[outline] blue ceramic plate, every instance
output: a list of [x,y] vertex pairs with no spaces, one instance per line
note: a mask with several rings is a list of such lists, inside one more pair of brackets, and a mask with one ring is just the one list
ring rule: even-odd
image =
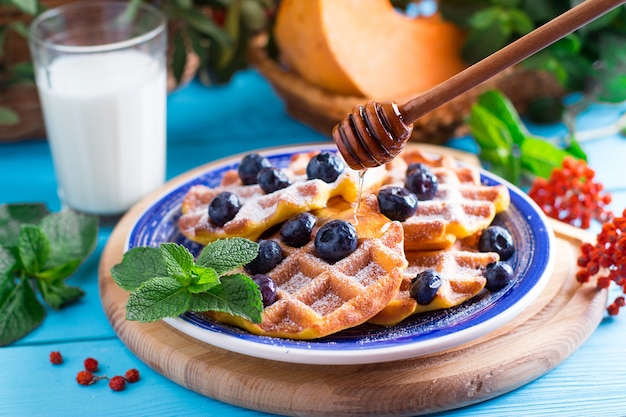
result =
[[[196,339],[227,350],[251,356],[279,361],[308,364],[362,364],[400,360],[438,352],[473,340],[502,326],[514,318],[535,300],[550,278],[553,265],[553,235],[542,212],[524,192],[492,174],[482,171],[481,179],[487,185],[506,184],[510,191],[511,207],[495,219],[494,223],[501,224],[510,231],[516,244],[516,254],[509,261],[514,268],[516,279],[507,287],[496,293],[487,292],[455,308],[413,316],[392,328],[366,324],[313,341],[299,341],[253,335],[240,329],[208,320],[200,315],[189,313],[165,321],[177,329]],[[218,185],[224,172],[236,167],[242,155],[211,163],[194,171],[194,175],[182,182],[173,180],[173,186],[149,206],[132,227],[126,243],[126,249],[139,246],[157,246],[161,243],[174,241],[185,245],[193,252],[198,253],[200,247],[180,234],[177,225],[182,199],[191,186],[201,184],[212,186]],[[337,151],[332,144],[320,145],[311,145],[258,151],[270,159],[275,166],[286,166],[294,153],[322,150]]]

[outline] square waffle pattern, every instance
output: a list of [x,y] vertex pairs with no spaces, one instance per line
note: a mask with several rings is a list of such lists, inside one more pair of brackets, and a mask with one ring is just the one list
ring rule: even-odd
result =
[[[498,254],[493,252],[482,253],[474,251],[458,249],[454,247],[437,251],[412,251],[406,252],[408,265],[398,292],[392,301],[370,321],[370,323],[393,326],[411,315],[423,312],[449,308],[460,304],[474,297],[484,289],[486,281],[481,271],[490,263],[497,262],[499,258]],[[439,273],[442,279],[442,284],[432,301],[426,305],[419,304],[410,295],[410,290],[413,279],[418,273],[428,269],[432,269]]]
[[[184,236],[191,240],[204,245],[221,238],[234,237],[242,237],[254,240],[271,227],[289,219],[297,214],[326,206],[328,200],[335,196],[341,196],[349,201],[355,201],[357,194],[357,189],[355,173],[347,171],[342,174],[331,184],[318,179],[308,180],[305,175],[295,175],[294,170],[289,168],[285,170],[292,180],[292,184],[285,188],[267,194],[257,185],[242,185],[235,170],[227,173],[221,185],[214,189],[200,184],[189,189],[182,202],[182,215],[178,222],[178,226]],[[234,192],[240,199],[242,207],[233,219],[225,223],[223,227],[218,226],[211,222],[208,215],[208,207],[213,198],[224,191]],[[301,157],[293,161],[298,171],[301,171]]]
[[242,318],[222,313],[209,312],[208,315],[216,320],[241,327],[255,334],[298,339],[311,339],[325,336],[365,322],[374,316],[394,298],[401,283],[406,265],[403,248],[403,232],[399,222],[389,222],[380,237],[360,239],[356,251],[332,265],[317,256],[313,241],[299,249],[282,246],[285,257],[282,262],[267,274],[274,280],[277,286],[277,301],[264,309],[262,322],[256,325]]
[[[413,163],[421,163],[429,167],[438,180],[438,190],[433,200],[419,201],[416,214],[403,222],[405,234],[405,246],[407,251],[443,249],[449,247],[459,238],[463,238],[473,235],[489,226],[497,213],[505,210],[511,205],[508,190],[504,185],[490,186],[481,184],[478,171],[468,167],[459,166],[455,160],[449,156],[431,157],[418,150],[412,150],[403,153],[387,165],[385,177],[380,183],[384,185],[404,186],[408,166]],[[370,188],[369,192],[378,192]]]

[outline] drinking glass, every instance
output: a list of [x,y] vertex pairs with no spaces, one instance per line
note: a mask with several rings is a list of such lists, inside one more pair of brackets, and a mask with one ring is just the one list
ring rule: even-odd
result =
[[65,5],[42,13],[31,24],[29,42],[48,139],[51,150],[60,199],[64,206],[86,213],[105,216],[119,216],[144,196],[159,187],[165,180],[166,146],[166,20],[160,11],[145,3],[101,1],[86,1]]

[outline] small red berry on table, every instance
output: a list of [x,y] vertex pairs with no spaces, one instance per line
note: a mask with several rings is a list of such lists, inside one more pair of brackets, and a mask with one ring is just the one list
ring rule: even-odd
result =
[[53,364],[57,365],[62,363],[63,361],[63,359],[61,353],[57,351],[54,351],[50,353],[50,362]]
[[79,371],[76,377],[78,384],[83,385],[90,385],[96,382],[96,379],[92,373],[92,372],[85,370],[81,371]]
[[92,372],[96,372],[98,369],[98,361],[95,359],[90,357],[84,360],[84,365],[86,370]]
[[128,370],[125,374],[125,378],[127,382],[132,383],[136,382],[138,381],[140,377],[139,372],[138,370],[133,368],[133,369]]
[[109,380],[109,387],[114,391],[120,391],[124,390],[126,382],[126,380],[121,376],[115,376]]
[[584,160],[578,160],[572,157],[566,157],[563,162],[562,168],[553,170],[549,179],[536,177],[528,194],[548,216],[583,229],[589,229],[592,219],[604,223],[611,220],[614,214],[607,208],[612,199],[610,194],[603,192],[603,184],[594,181],[595,172],[589,168]]

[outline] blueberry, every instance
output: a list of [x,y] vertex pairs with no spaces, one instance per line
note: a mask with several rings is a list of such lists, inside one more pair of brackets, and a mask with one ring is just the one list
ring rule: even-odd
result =
[[263,167],[258,173],[257,177],[257,181],[260,187],[264,192],[268,194],[281,189],[288,187],[291,183],[289,179],[285,173],[281,170],[277,168],[271,167]]
[[438,273],[431,269],[429,269],[417,274],[413,280],[410,289],[410,296],[417,301],[418,304],[423,305],[429,304],[434,298],[442,284],[442,279]]
[[321,227],[318,231],[315,237],[314,245],[318,255],[329,263],[333,263],[344,258],[355,250],[357,246],[357,236],[355,227],[350,223],[344,220],[332,220]]
[[487,280],[486,287],[489,291],[494,292],[506,287],[513,278],[513,268],[506,262],[499,261],[487,265],[483,274]]
[[238,169],[238,173],[239,177],[244,185],[249,185],[257,183],[257,175],[262,168],[273,166],[267,158],[255,153],[252,153],[245,156],[240,163]]
[[219,194],[213,198],[208,207],[208,215],[211,221],[218,226],[222,226],[229,221],[233,219],[241,208],[241,203],[237,195],[231,192],[226,191]]
[[281,227],[280,234],[283,243],[292,247],[301,247],[308,243],[311,239],[311,234],[316,223],[317,219],[312,213],[302,213],[285,222]]
[[283,253],[281,247],[276,241],[270,240],[261,240],[259,243],[258,254],[251,262],[244,266],[245,271],[250,274],[263,274],[268,272],[281,262],[283,258]]
[[335,154],[325,151],[323,151],[313,157],[309,162],[306,169],[307,177],[309,180],[314,179],[319,179],[327,183],[333,183],[345,169],[345,164],[342,159]]
[[251,276],[251,278],[258,286],[262,296],[263,307],[267,307],[271,305],[276,301],[277,295],[277,290],[275,282],[268,276],[264,274],[256,274]]
[[403,221],[414,215],[416,213],[418,202],[416,195],[404,187],[387,187],[381,189],[378,193],[378,201],[381,213],[392,220]]
[[509,259],[515,251],[513,239],[508,230],[500,226],[491,226],[482,232],[479,240],[478,247],[479,251],[484,252],[495,252],[499,254],[502,261]]
[[420,163],[413,163],[407,169],[405,186],[411,191],[416,194],[417,198],[421,201],[430,200],[434,198],[437,192],[438,186],[438,179],[428,167]]

